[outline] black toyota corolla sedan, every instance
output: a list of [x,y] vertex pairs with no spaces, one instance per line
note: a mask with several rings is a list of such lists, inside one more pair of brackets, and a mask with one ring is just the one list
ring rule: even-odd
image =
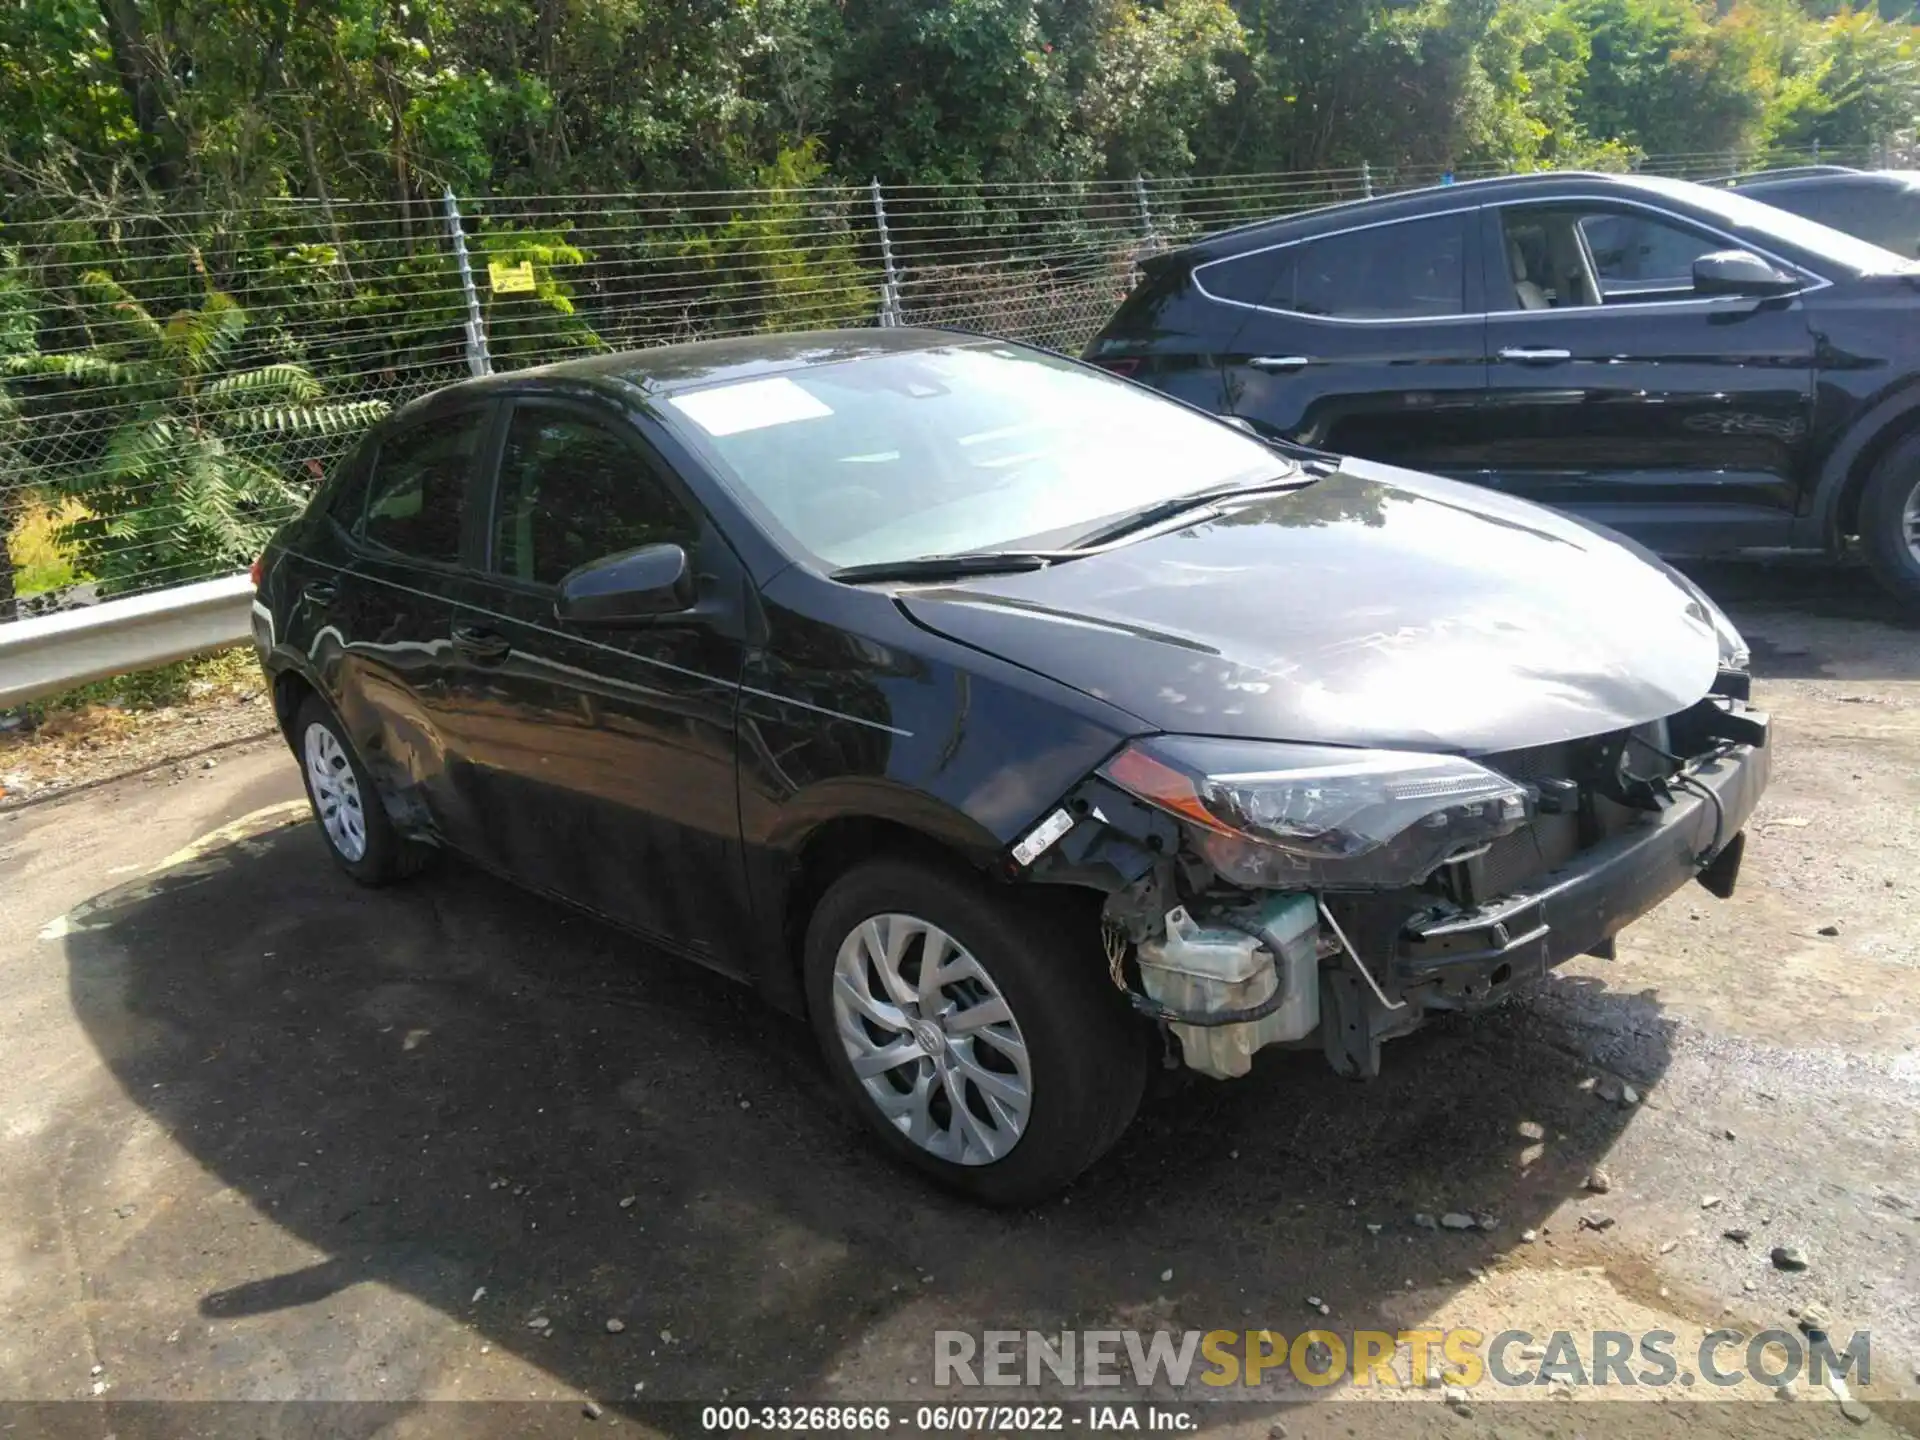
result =
[[1767,717],[1749,708],[1742,640],[1703,593],[1627,541],[1531,504],[1401,469],[1273,447],[1223,421],[1076,362],[1004,342],[908,329],[738,339],[605,356],[452,386],[381,423],[260,560],[254,636],[326,842],[349,876],[379,885],[443,847],[742,980],[809,1020],[839,1085],[884,1145],[949,1185],[994,1202],[1027,1201],[1065,1184],[1115,1142],[1163,1056],[1218,1078],[1244,1074],[1262,1047],[1311,1047],[1343,1075],[1375,1074],[1382,1045],[1436,1011],[1480,1008],[1574,954],[1608,950],[1617,931],[1691,878],[1726,894],[1768,769]]

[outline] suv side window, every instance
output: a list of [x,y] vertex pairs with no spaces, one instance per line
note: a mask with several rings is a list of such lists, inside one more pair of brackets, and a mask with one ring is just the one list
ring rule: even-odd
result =
[[1643,213],[1604,213],[1585,215],[1578,221],[1592,258],[1604,300],[1623,298],[1638,288],[1690,290],[1693,260],[1711,252],[1729,248],[1729,242],[1680,224]]
[[1466,227],[1461,213],[1390,223],[1304,242],[1291,248],[1294,263],[1290,296],[1278,292],[1267,302],[1274,307],[1310,315],[1352,319],[1396,319],[1460,315],[1464,308]]
[[421,560],[450,564],[459,562],[465,494],[487,411],[480,410],[434,419],[383,440],[374,461],[373,473],[356,533],[366,543]]
[[516,405],[509,425],[500,468],[492,552],[495,571],[525,582],[553,586],[577,566],[649,543],[674,542],[691,547],[698,537],[698,524],[629,441],[610,426],[571,410],[524,403]]
[[1490,278],[1490,309],[1497,311],[1611,306],[1691,296],[1693,262],[1702,255],[1734,247],[1731,242],[1675,217],[1633,209],[1606,209],[1585,205],[1521,205],[1498,208],[1502,252],[1506,265],[1506,293],[1500,294],[1500,281]]

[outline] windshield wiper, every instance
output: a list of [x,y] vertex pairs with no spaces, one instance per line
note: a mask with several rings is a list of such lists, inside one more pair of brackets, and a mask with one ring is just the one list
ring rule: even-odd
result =
[[829,578],[848,583],[890,580],[932,580],[998,573],[1019,573],[1043,568],[1059,560],[1079,558],[1070,552],[997,550],[934,555],[846,566],[829,572]]
[[1075,538],[1070,550],[1082,551],[1094,548],[1133,532],[1146,529],[1186,515],[1215,507],[1226,501],[1268,493],[1298,489],[1315,483],[1317,476],[1297,473],[1286,478],[1252,483],[1242,482],[1193,491],[1157,502],[1117,519]]

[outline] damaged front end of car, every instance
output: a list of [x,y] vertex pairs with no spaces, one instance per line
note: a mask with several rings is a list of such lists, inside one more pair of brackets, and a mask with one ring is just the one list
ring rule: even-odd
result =
[[1683,711],[1628,728],[1500,753],[1468,756],[1159,734],[1129,743],[1074,789],[1013,847],[1008,863],[1025,880],[1091,886],[1107,893],[1101,920],[1112,978],[1136,1009],[1164,1027],[1187,1067],[1221,1078],[1244,1074],[1266,1046],[1318,1047],[1341,1075],[1377,1075],[1382,1042],[1410,1032],[1432,1011],[1481,1009],[1576,954],[1611,954],[1615,933],[1692,878],[1724,898],[1740,870],[1745,824],[1768,780],[1768,716],[1749,707],[1745,671],[1726,665],[1708,694]]

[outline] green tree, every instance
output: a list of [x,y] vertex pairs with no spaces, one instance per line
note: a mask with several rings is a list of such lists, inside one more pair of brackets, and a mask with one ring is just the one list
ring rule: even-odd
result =
[[858,265],[851,232],[818,192],[826,170],[816,141],[786,150],[756,175],[760,187],[750,208],[736,212],[722,231],[716,259],[729,259],[728,272],[743,277],[759,310],[760,328],[777,331],[864,323],[874,314],[874,292]]
[[1574,120],[1587,136],[1626,142],[1650,154],[1694,154],[1744,149],[1756,140],[1770,88],[1763,46],[1749,27],[1715,22],[1715,11],[1692,0],[1569,0],[1568,14],[1589,39],[1589,56],[1571,108]]
[[[16,604],[15,569],[7,544],[30,496],[18,443],[21,422],[18,403],[0,385],[0,623],[13,618]],[[0,367],[35,354],[35,328],[30,298],[19,278],[17,252],[0,249]]]
[[387,410],[383,401],[321,404],[322,387],[305,368],[285,362],[222,373],[247,328],[247,313],[227,294],[208,288],[200,305],[157,319],[112,277],[94,270],[81,279],[98,310],[98,343],[83,351],[49,354],[29,351],[0,358],[0,376],[14,382],[51,380],[86,393],[88,404],[116,417],[92,456],[78,466],[53,470],[52,491],[82,498],[90,514],[66,527],[62,540],[77,545],[87,566],[110,591],[156,575],[179,581],[246,564],[274,527],[305,501],[307,491],[294,478],[306,454],[296,445],[359,431]]
[[1912,24],[1888,22],[1872,9],[1845,9],[1815,24],[1806,25],[1782,57],[1782,76],[1766,115],[1765,138],[1769,144],[1790,148],[1860,149],[1897,135],[1911,133],[1920,119],[1920,60]]

